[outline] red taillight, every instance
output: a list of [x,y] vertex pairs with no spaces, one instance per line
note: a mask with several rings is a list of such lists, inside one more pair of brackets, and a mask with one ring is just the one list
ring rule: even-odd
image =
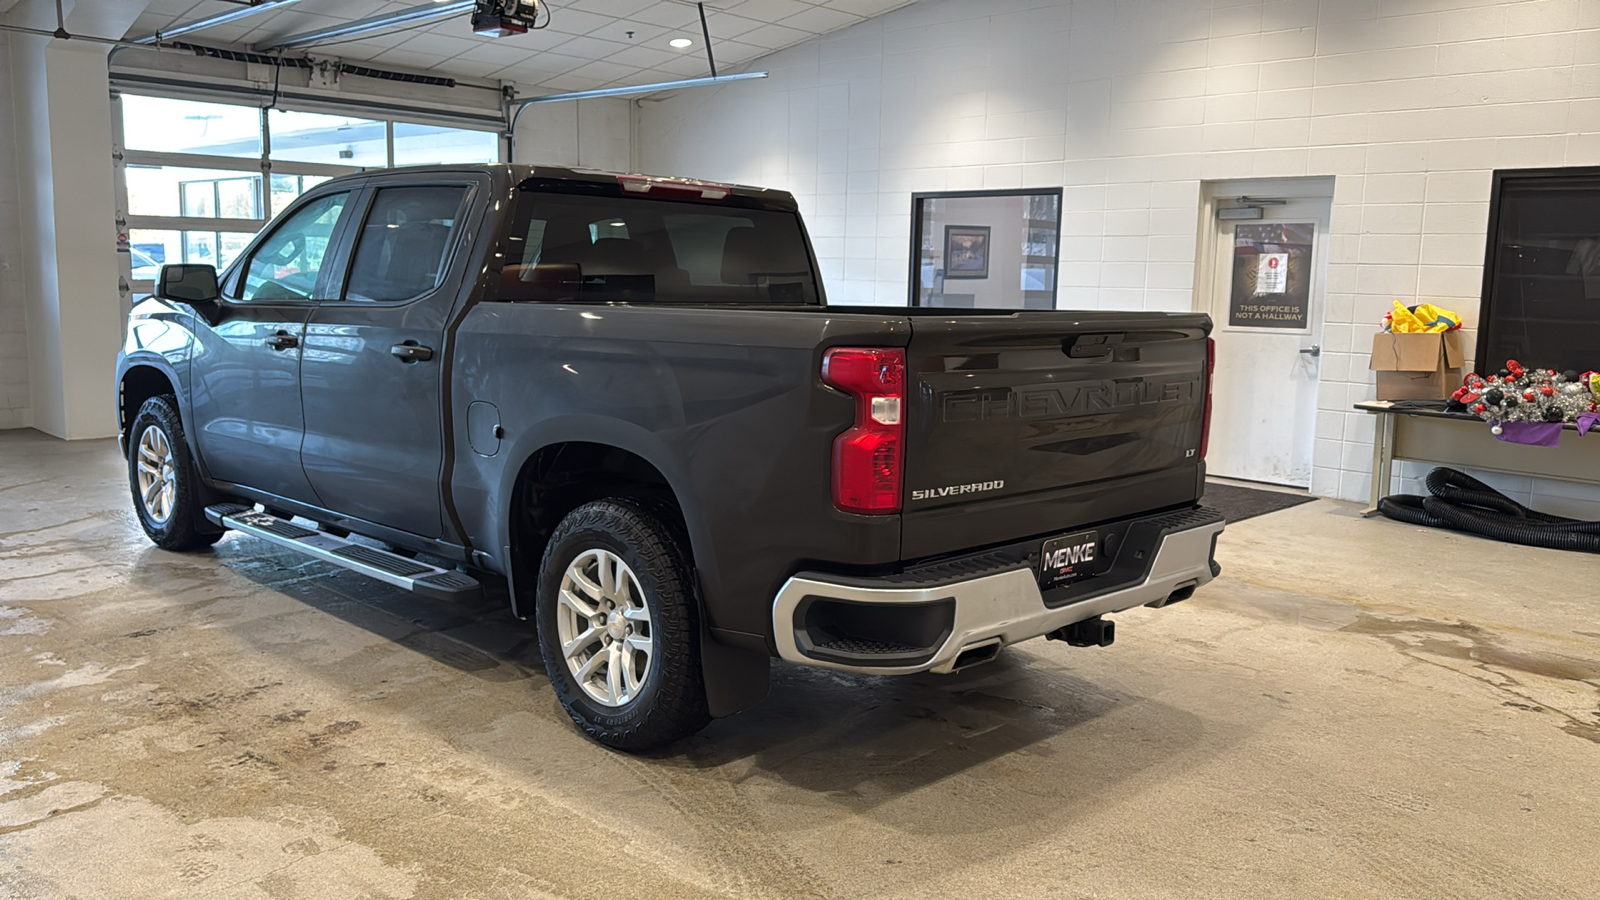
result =
[[856,398],[855,424],[835,440],[833,450],[833,490],[835,506],[844,511],[868,514],[889,514],[901,511],[904,446],[905,377],[906,363],[903,348],[838,348],[827,351],[822,362],[822,382]]
[[1199,451],[1199,459],[1204,460],[1207,454],[1213,406],[1212,393],[1215,364],[1215,339],[1207,337],[1206,342],[1206,361],[1205,392],[1203,418],[1201,437]]

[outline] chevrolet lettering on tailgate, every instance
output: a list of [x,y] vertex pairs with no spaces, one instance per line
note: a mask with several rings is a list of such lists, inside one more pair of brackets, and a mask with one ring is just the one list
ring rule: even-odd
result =
[[1012,417],[1020,419],[1074,417],[1146,405],[1194,402],[1199,379],[1164,381],[1142,380],[1119,381],[1103,379],[1099,380],[1051,384],[1020,385],[1013,388],[983,389],[947,392],[943,397],[943,419],[947,422],[956,422],[1001,419]]

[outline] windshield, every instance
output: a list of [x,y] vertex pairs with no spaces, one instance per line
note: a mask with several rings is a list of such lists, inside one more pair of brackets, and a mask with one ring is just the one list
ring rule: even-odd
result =
[[500,299],[518,301],[784,305],[817,305],[820,301],[810,258],[797,213],[719,205],[715,203],[581,195],[523,190],[501,281]]

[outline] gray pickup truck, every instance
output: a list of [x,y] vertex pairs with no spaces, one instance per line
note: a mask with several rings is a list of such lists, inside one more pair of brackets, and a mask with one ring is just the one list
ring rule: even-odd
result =
[[436,599],[475,593],[486,573],[506,579],[516,615],[534,618],[553,690],[578,726],[603,744],[635,751],[679,739],[764,697],[770,660],[870,674],[947,673],[991,659],[1006,645],[1041,636],[1103,647],[1114,637],[1108,613],[1181,601],[1219,572],[1212,556],[1223,518],[1200,505],[1210,401],[1210,319],[1198,314],[829,307],[795,200],[783,191],[556,168],[503,165],[396,170],[343,177],[318,185],[292,204],[220,276],[211,266],[166,265],[155,296],[134,307],[116,374],[120,420],[137,518],[161,548],[200,550],[232,528]]

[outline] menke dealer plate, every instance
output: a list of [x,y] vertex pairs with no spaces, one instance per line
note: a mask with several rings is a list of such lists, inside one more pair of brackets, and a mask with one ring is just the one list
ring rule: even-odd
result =
[[1100,573],[1101,569],[1100,537],[1097,531],[1088,531],[1047,540],[1042,544],[1039,577],[1040,591],[1046,591],[1072,584]]

